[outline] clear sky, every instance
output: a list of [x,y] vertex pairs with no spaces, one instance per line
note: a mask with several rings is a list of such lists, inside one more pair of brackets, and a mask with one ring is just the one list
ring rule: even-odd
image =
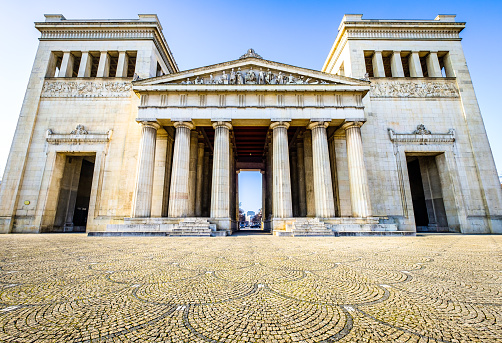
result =
[[[127,0],[45,1],[10,1],[4,0],[0,2],[3,14],[0,23],[0,39],[2,50],[0,57],[0,105],[0,176],[4,169],[37,47],[39,34],[32,22],[44,20],[43,13],[62,13],[67,19],[137,18],[138,13],[158,13],[168,43],[181,70],[237,59],[251,47],[266,59],[308,68],[320,70],[336,36],[339,23],[345,13],[362,13],[364,19],[434,19],[437,14],[457,14],[457,21],[467,21],[467,27],[462,33],[464,50],[499,172],[502,173],[502,145],[500,100],[502,93],[499,86],[502,73],[502,43],[502,26],[499,21],[502,16],[502,1],[463,1],[459,0],[383,1],[285,1],[263,0],[248,1],[226,0],[133,1]],[[244,201],[245,210],[259,210],[253,205],[247,206]]]

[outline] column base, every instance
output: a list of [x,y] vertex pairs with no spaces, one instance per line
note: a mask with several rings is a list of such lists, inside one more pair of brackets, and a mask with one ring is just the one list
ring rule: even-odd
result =
[[231,219],[232,218],[208,218],[208,219],[210,223],[215,225],[217,231],[224,231],[228,234],[226,235],[230,235],[235,231],[237,231],[237,223],[236,221]]

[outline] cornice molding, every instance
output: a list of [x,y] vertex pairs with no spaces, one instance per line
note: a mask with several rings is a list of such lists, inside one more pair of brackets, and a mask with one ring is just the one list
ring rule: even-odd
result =
[[107,143],[111,138],[113,130],[109,130],[105,133],[91,133],[90,135],[82,124],[77,125],[75,130],[73,130],[68,134],[55,134],[50,128],[46,132],[46,141],[51,144],[60,144],[64,143],[77,144],[100,143]]
[[392,128],[388,128],[389,137],[391,141],[396,144],[399,143],[417,143],[423,145],[438,143],[451,143],[455,142],[455,130],[451,129],[446,133],[431,133],[431,131],[427,130],[423,124],[418,125],[416,130],[411,133],[396,133]]
[[41,32],[40,40],[111,40],[153,40],[154,44],[164,60],[168,68],[170,73],[180,72],[162,32],[162,29],[159,22],[131,21],[95,21],[89,20],[75,21],[64,20],[60,22],[39,22],[35,23],[36,28]]

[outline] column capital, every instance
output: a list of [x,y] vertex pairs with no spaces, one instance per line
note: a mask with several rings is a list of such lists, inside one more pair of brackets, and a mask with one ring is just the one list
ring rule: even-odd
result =
[[151,121],[141,121],[140,124],[144,127],[150,127],[156,129],[154,130],[158,130],[161,126],[157,122]]
[[279,127],[283,127],[287,129],[288,129],[290,125],[289,122],[277,121],[276,122],[272,122],[270,126],[270,129],[274,129]]
[[315,128],[322,127],[327,128],[329,126],[329,122],[323,121],[312,121],[314,122],[310,122],[310,123],[307,127],[307,129],[313,130]]
[[181,127],[185,127],[191,130],[195,129],[195,125],[191,122],[179,121],[177,121],[173,123],[173,126],[176,128]]
[[230,122],[226,121],[214,121],[216,122],[212,122],[212,125],[215,130],[218,127],[225,127],[230,130],[233,128],[232,124]]
[[394,55],[395,54],[399,53],[400,55],[401,51],[402,50],[393,50]]
[[364,121],[346,121],[341,127],[341,129],[346,130],[351,128],[356,127],[360,128],[364,123]]

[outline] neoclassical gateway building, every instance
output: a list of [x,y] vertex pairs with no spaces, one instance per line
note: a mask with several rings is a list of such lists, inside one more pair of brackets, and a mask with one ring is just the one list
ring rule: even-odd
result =
[[321,72],[267,60],[251,49],[235,60],[180,72],[167,43],[156,15],[140,15],[136,20],[67,20],[61,15],[46,15],[46,21],[35,23],[41,37],[0,190],[0,233],[87,231],[91,235],[155,234],[162,235],[226,235],[238,230],[238,173],[242,170],[256,170],[262,173],[263,226],[278,235],[411,234],[420,231],[477,233],[502,233],[502,191],[459,37],[466,23],[456,22],[454,15],[439,15],[433,20],[366,20],[360,15],[345,15]]

